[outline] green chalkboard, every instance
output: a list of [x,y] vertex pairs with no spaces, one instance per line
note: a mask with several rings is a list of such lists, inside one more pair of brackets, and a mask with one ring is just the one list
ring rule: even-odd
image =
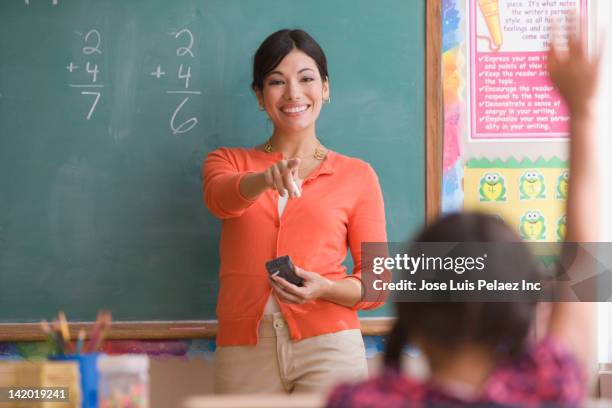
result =
[[[92,320],[100,307],[110,309],[117,321],[199,320],[215,318],[220,222],[210,215],[201,199],[201,163],[208,152],[220,146],[251,146],[266,140],[272,129],[249,87],[252,56],[259,43],[272,32],[285,27],[306,29],[322,44],[329,61],[332,103],[324,108],[318,123],[318,135],[330,149],[369,161],[379,175],[385,199],[389,240],[406,240],[425,219],[425,108],[425,0],[312,0],[305,2],[282,0],[10,0],[0,4],[0,323],[32,322],[64,309],[72,320]],[[363,316],[379,316],[391,313],[385,308]]]

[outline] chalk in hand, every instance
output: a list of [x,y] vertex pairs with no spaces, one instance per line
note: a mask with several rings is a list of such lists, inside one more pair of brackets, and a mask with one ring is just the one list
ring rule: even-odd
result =
[[295,194],[295,195],[297,198],[301,197],[301,192],[298,185],[297,184],[294,178],[292,178],[292,183]]

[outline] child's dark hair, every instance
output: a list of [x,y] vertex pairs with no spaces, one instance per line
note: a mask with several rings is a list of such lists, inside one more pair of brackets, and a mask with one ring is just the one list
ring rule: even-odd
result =
[[[474,343],[488,347],[494,354],[510,356],[517,354],[523,350],[526,338],[535,314],[535,302],[523,301],[519,302],[430,302],[426,303],[410,302],[397,302],[396,307],[398,318],[388,338],[385,355],[385,365],[393,367],[400,367],[402,349],[405,344],[414,341],[416,337],[446,350],[451,351],[468,343]],[[521,243],[518,235],[500,219],[489,215],[470,213],[462,213],[445,216],[426,228],[415,238],[414,242],[517,242],[520,257],[516,250],[507,252],[501,250],[489,255],[487,259],[487,279],[504,278],[500,275],[513,270],[523,276],[533,276],[537,272],[535,259],[527,246]]]
[[314,60],[318,68],[321,77],[324,81],[328,79],[327,61],[324,52],[317,42],[310,35],[304,31],[299,29],[284,29],[276,32],[267,37],[259,47],[254,56],[253,67],[253,81],[251,86],[255,90],[262,90],[265,77],[278,66],[282,59],[294,49],[299,49]]

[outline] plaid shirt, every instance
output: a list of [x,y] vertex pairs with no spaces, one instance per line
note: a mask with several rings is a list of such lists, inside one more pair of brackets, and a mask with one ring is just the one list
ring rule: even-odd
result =
[[385,408],[414,407],[482,406],[505,405],[536,407],[543,406],[579,406],[586,396],[586,374],[572,354],[554,339],[547,338],[531,348],[519,357],[499,364],[487,380],[480,392],[474,399],[468,400],[461,399],[428,382],[419,381],[403,375],[395,369],[388,369],[380,376],[358,384],[344,384],[337,387],[332,393],[328,402],[327,408],[368,408],[381,407]]

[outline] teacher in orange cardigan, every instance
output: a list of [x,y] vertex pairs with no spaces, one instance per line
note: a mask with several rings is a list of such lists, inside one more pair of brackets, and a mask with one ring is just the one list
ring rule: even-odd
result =
[[[330,87],[325,54],[317,42],[303,30],[282,30],[272,34],[261,44],[254,57],[252,87],[262,112],[266,112],[274,127],[272,134],[256,147],[222,148],[209,153],[204,165],[204,200],[211,212],[223,221],[220,245],[220,288],[217,307],[218,327],[214,388],[217,393],[322,392],[339,380],[361,379],[367,376],[365,351],[356,310],[376,308],[382,304],[382,299],[362,299],[361,266],[361,243],[386,241],[383,198],[376,174],[368,163],[330,150],[317,138],[316,121],[325,103],[330,103]],[[270,277],[265,268],[266,261],[288,254],[296,267],[296,274],[305,281],[299,288],[280,277]],[[351,275],[342,264],[350,248],[355,265]]]

